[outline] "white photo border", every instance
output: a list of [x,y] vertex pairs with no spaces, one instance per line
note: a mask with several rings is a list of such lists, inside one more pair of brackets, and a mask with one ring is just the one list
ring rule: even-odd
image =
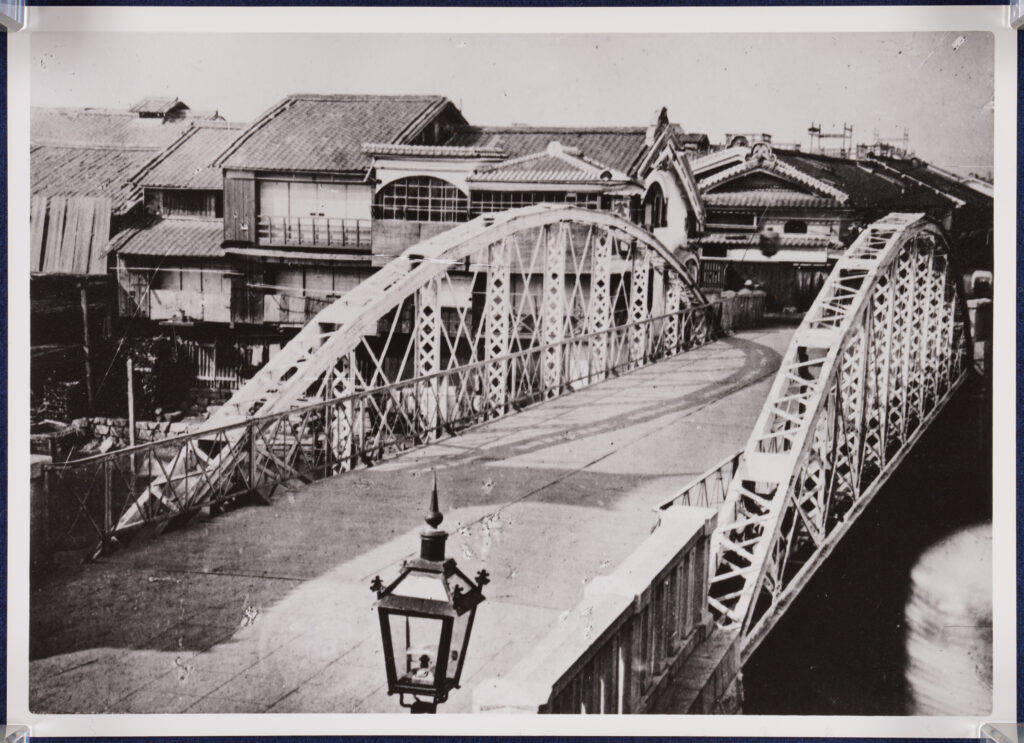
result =
[[28,250],[16,248],[29,243],[29,44],[33,32],[332,33],[494,33],[694,33],[988,31],[994,34],[995,74],[994,201],[995,295],[998,308],[1016,306],[1017,33],[1010,28],[1007,6],[943,6],[671,8],[548,7],[544,8],[418,8],[31,7],[26,31],[8,34],[8,163],[9,256],[8,401],[8,446],[7,723],[29,725],[31,736],[258,735],[524,735],[946,737],[977,738],[981,722],[1017,720],[1016,521],[1015,506],[1016,312],[994,312],[993,478],[994,612],[993,676],[994,708],[987,718],[949,717],[703,716],[582,716],[353,714],[33,715],[28,712],[29,552],[29,410],[23,402],[29,399]]

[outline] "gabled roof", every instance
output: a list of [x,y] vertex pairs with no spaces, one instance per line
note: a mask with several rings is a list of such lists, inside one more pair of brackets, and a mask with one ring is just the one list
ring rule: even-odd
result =
[[847,159],[789,151],[776,151],[779,161],[817,180],[829,183],[850,196],[845,206],[870,207],[897,209],[940,209],[950,207],[950,202],[932,191],[912,183],[902,182],[894,177],[885,177],[880,173],[873,173],[869,164]]
[[703,230],[706,222],[706,208],[700,193],[699,187],[690,167],[688,159],[681,156],[674,146],[670,144],[666,156],[666,162],[676,180],[677,184],[689,204],[690,210],[694,216],[699,230]]
[[576,148],[566,147],[557,141],[553,141],[542,151],[481,168],[466,179],[470,182],[479,183],[493,182],[526,183],[602,184],[629,181],[628,176],[588,157]]
[[362,149],[363,143],[374,142],[401,144],[408,143],[448,106],[457,111],[448,99],[441,96],[407,95],[297,95],[289,96],[269,110],[246,129],[215,164],[223,167],[255,170],[352,172],[365,171],[370,165],[370,158]]
[[746,147],[733,147],[715,151],[692,159],[690,165],[695,176],[700,178],[712,172],[741,163],[745,160],[750,149]]
[[743,178],[755,173],[765,173],[787,182],[810,189],[824,196],[834,199],[840,203],[845,203],[849,198],[848,194],[829,181],[807,172],[807,169],[797,167],[778,156],[765,144],[759,143],[750,148],[749,153],[743,162],[715,173],[700,180],[699,184],[702,192],[708,193],[723,185]]
[[223,187],[222,170],[212,165],[215,160],[234,140],[244,125],[225,122],[194,122],[184,133],[145,168],[135,180],[141,187],[219,190]]
[[490,127],[466,126],[458,130],[446,144],[450,146],[499,148],[508,153],[511,158],[517,158],[543,151],[551,141],[559,141],[564,147],[576,148],[594,160],[622,173],[631,174],[633,166],[645,151],[647,127],[576,128],[570,127],[528,127],[524,126]]
[[189,112],[188,116],[169,119],[140,117],[136,112],[102,109],[43,108],[34,107],[31,111],[30,142],[34,145],[47,145],[93,147],[116,147],[120,149],[162,149],[172,143],[193,121],[217,116]]
[[136,113],[162,116],[173,110],[187,110],[190,108],[176,97],[147,97],[137,102],[130,107],[129,110]]
[[32,196],[89,197],[106,197],[114,214],[128,212],[141,197],[138,187],[130,180],[154,155],[153,150],[125,149],[106,147],[79,147],[35,146],[30,151],[31,190]]
[[223,236],[223,220],[218,218],[153,218],[138,226],[121,232],[111,242],[111,251],[124,255],[170,257],[207,258],[219,258],[225,255],[221,247]]

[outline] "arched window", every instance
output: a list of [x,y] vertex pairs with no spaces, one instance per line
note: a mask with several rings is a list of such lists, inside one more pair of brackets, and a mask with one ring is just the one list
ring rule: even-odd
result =
[[667,202],[660,184],[654,182],[650,187],[644,197],[643,206],[643,225],[648,229],[667,227]]
[[807,223],[801,220],[789,220],[784,225],[784,233],[789,234],[806,234],[808,231]]
[[386,185],[375,195],[373,217],[380,219],[396,219],[413,221],[452,222],[466,221],[468,217],[468,199],[454,184],[437,178],[425,176],[415,176],[398,180]]

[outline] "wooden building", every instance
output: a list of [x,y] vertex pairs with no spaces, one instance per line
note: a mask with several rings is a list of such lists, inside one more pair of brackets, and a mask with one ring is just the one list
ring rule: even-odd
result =
[[292,95],[284,99],[240,132],[223,125],[194,125],[137,179],[150,217],[115,242],[123,314],[147,318],[198,348],[196,374],[200,383],[238,383],[240,367],[256,366],[327,304],[337,299],[409,246],[483,213],[543,202],[574,203],[591,208],[612,209],[650,226],[670,246],[686,251],[688,228],[703,221],[703,210],[687,158],[705,146],[706,136],[686,137],[662,112],[645,128],[471,127],[451,101],[439,96]]
[[180,100],[155,98],[142,100],[128,110],[48,108],[32,108],[30,122],[30,156],[31,182],[30,231],[32,386],[34,396],[40,396],[45,385],[64,383],[82,386],[79,409],[91,402],[98,381],[93,376],[95,349],[112,331],[116,315],[109,259],[110,239],[142,217],[142,193],[134,177],[192,122],[219,118],[216,113],[193,112]]
[[807,309],[835,261],[866,225],[892,211],[919,211],[927,213],[950,230],[955,205],[948,195],[893,173],[889,167],[873,160],[858,160],[773,149],[766,142],[760,142],[750,147],[730,147],[692,161],[707,214],[706,232],[693,242],[699,247],[703,285],[713,289],[738,289],[746,280],[762,286],[767,293],[769,310]]

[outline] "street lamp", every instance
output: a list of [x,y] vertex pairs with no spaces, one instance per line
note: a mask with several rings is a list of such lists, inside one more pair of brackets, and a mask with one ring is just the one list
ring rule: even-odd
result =
[[[428,527],[421,532],[420,557],[403,561],[400,576],[386,588],[378,575],[370,585],[379,598],[375,605],[378,610],[388,682],[388,695],[400,694],[400,704],[415,713],[435,713],[437,704],[445,702],[451,689],[458,688],[477,606],[483,601],[482,587],[490,581],[486,570],[478,571],[475,583],[458,569],[454,559],[445,559],[447,532],[437,529],[444,517],[439,511],[435,474],[429,512],[425,519]],[[408,704],[406,694],[413,700]]]

